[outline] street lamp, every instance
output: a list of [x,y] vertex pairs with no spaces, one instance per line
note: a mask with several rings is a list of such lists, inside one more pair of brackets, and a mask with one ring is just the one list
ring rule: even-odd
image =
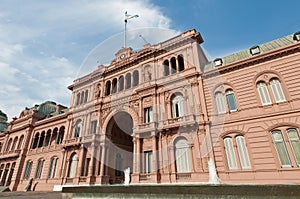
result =
[[124,24],[125,22],[124,36],[124,48],[126,48],[126,33],[127,29],[126,31],[127,21],[130,19],[139,17],[139,15],[131,15],[127,14],[127,10],[125,13],[125,17]]

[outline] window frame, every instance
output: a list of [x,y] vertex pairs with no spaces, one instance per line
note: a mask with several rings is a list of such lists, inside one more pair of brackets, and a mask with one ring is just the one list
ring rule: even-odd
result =
[[171,100],[171,108],[172,118],[175,118],[184,117],[186,114],[185,99],[183,95],[184,94],[178,93],[176,93],[172,95]]
[[149,123],[153,122],[153,107],[151,106],[152,107],[148,107],[144,108],[144,123]]
[[282,88],[281,81],[277,78],[272,78],[269,83],[271,88],[272,93],[275,101],[275,103],[281,103],[286,101],[285,93],[284,92]]
[[[174,142],[174,153],[175,163],[176,173],[191,173],[193,169],[192,159],[192,155],[190,147],[188,140],[184,137],[178,137]],[[181,142],[183,143],[180,143]]]

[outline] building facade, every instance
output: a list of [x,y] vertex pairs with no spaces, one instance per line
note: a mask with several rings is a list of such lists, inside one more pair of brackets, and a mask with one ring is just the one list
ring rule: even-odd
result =
[[[300,140],[299,136],[300,118],[300,92],[297,77],[300,73],[300,45],[298,33],[221,58],[209,62],[200,45],[204,41],[198,31],[190,30],[164,42],[154,45],[146,44],[142,50],[136,52],[129,48],[121,48],[109,66],[100,66],[90,74],[75,80],[69,88],[72,92],[69,109],[53,102],[48,102],[23,110],[18,118],[14,118],[0,135],[0,181],[2,186],[9,186],[11,190],[24,190],[32,181],[32,190],[51,190],[66,186],[97,184],[122,184],[124,180],[124,170],[130,168],[131,184],[160,183],[203,183],[212,182],[212,178],[222,183],[300,183]],[[3,117],[2,123],[6,123],[7,118]]]

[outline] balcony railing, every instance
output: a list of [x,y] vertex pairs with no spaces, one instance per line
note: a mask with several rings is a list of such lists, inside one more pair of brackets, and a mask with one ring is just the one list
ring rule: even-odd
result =
[[81,143],[82,139],[82,137],[78,137],[69,139],[63,141],[64,146],[73,146]]
[[136,128],[135,130],[139,132],[148,131],[155,130],[156,126],[157,128],[157,123],[155,122],[150,122],[152,123],[147,123],[139,124]]
[[160,129],[163,128],[169,128],[181,126],[194,124],[196,122],[195,119],[195,115],[191,114],[192,115],[187,115],[179,117],[168,119],[164,121],[162,121],[159,123],[159,127]]

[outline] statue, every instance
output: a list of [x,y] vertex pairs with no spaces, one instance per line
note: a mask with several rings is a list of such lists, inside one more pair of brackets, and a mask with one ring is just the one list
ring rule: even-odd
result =
[[130,183],[130,167],[126,168],[124,171],[124,176],[125,174],[124,178],[125,176],[124,185],[129,185]]
[[217,184],[221,183],[219,181],[218,175],[217,175],[215,166],[214,162],[212,158],[209,158],[208,163],[209,175],[209,179],[208,183],[213,184]]

